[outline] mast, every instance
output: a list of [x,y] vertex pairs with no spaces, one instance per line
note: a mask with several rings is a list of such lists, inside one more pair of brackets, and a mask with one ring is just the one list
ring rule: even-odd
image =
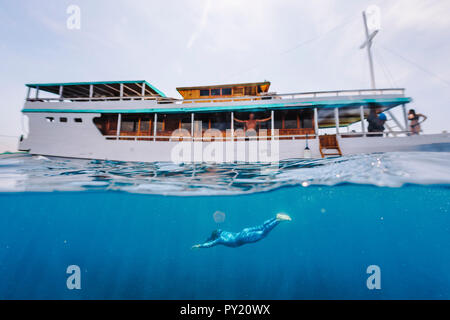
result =
[[373,37],[374,38],[378,32],[378,30],[374,30],[370,35],[369,32],[369,28],[367,24],[367,18],[366,13],[364,10],[362,14],[363,15],[363,19],[365,30],[366,37],[366,41],[360,46],[360,50],[361,49],[367,48],[367,50],[369,62],[371,81],[371,85],[372,89],[376,88],[374,69],[372,55],[371,50]]
[[[374,37],[377,35],[380,28],[380,10],[378,6],[373,5],[370,6],[364,11],[362,13],[364,25],[365,30],[366,40],[360,47],[360,49],[367,48],[369,62],[371,81],[371,88],[376,89],[374,69],[372,54],[371,49]],[[385,111],[402,131],[406,131],[408,126],[407,125],[407,121],[405,121],[405,126],[404,128],[390,110]],[[363,111],[361,111],[361,119],[363,119]],[[370,29],[374,30],[370,34]],[[386,125],[391,132],[392,130]],[[369,20],[367,19],[369,15]]]

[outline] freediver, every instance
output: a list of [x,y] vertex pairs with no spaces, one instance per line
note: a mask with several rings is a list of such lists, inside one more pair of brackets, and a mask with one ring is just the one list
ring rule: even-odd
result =
[[223,245],[229,247],[238,247],[248,243],[253,243],[258,241],[262,239],[267,236],[270,231],[282,221],[291,221],[291,217],[286,214],[278,213],[275,218],[272,218],[266,221],[260,226],[246,228],[241,231],[237,233],[233,232],[230,232],[218,229],[213,231],[211,235],[206,241],[205,243],[195,245],[191,248],[209,248],[218,245]]

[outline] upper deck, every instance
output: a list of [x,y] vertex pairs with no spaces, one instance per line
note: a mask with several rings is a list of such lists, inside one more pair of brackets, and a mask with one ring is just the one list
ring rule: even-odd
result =
[[[344,90],[308,92],[279,94],[268,92],[270,82],[228,85],[177,88],[185,97],[196,96],[192,98],[179,99],[168,97],[146,81],[133,81],[97,82],[40,84],[27,84],[28,90],[23,112],[82,112],[111,113],[162,112],[166,113],[193,112],[250,111],[264,111],[272,109],[311,108],[339,108],[374,103],[383,109],[387,109],[410,102],[411,98],[405,96],[405,90],[401,88]],[[41,96],[40,92],[49,93],[53,96]],[[202,90],[208,91],[208,95],[201,93]],[[248,90],[253,95],[245,95]],[[33,96],[31,89],[36,90]],[[230,95],[226,95],[229,93],[228,89],[232,90]],[[213,93],[214,89],[219,92]]]
[[125,99],[137,96],[149,98],[153,98],[157,97],[162,99],[166,98],[165,94],[149,83],[144,80],[138,80],[134,81],[114,81],[92,82],[53,83],[35,84],[25,84],[28,88],[28,98],[30,101],[30,90],[34,89],[36,94],[34,100],[43,99],[42,97],[39,97],[39,92],[44,92],[53,94],[59,96],[60,99],[75,101],[95,100],[124,98]]

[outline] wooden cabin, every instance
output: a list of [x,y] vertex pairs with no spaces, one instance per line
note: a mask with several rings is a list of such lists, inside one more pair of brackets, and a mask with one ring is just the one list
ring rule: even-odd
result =
[[[199,99],[207,99],[230,98],[250,96],[259,96],[264,94],[268,92],[270,86],[270,82],[266,81],[264,82],[246,83],[230,84],[206,86],[186,87],[180,87],[176,88],[184,100]],[[214,102],[222,102],[227,100],[214,100]],[[238,101],[243,101],[247,99],[239,99]],[[185,103],[190,103],[193,101],[185,101]],[[210,102],[202,100],[201,102]]]

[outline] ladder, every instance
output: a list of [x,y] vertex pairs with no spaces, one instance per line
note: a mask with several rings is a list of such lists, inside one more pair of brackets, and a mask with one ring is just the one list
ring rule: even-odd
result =
[[328,156],[342,156],[342,153],[339,146],[336,135],[323,135],[319,136],[319,148],[322,158],[324,158]]

